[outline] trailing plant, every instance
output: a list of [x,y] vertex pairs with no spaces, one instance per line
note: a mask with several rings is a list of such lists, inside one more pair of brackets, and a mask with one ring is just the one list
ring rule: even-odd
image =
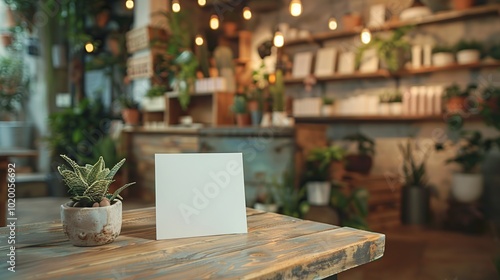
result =
[[283,74],[282,70],[277,70],[275,75],[276,77],[275,83],[269,86],[269,89],[272,96],[273,106],[273,111],[278,112],[283,112],[285,108],[285,99],[284,95],[285,87],[284,81]]
[[167,89],[165,86],[161,85],[157,85],[152,87],[146,92],[145,97],[150,98],[159,97],[164,96],[164,95],[167,90]]
[[362,56],[365,50],[374,48],[377,52],[377,56],[386,64],[389,71],[393,72],[399,70],[400,66],[405,62],[400,60],[403,59],[404,61],[404,55],[409,52],[411,47],[410,43],[404,37],[414,26],[406,26],[394,30],[389,38],[382,38],[379,36],[375,36],[369,43],[364,45],[359,48],[356,57],[356,64],[359,66],[361,62]]
[[247,101],[245,96],[241,95],[237,95],[234,97],[234,101],[232,107],[231,105],[231,109],[234,113],[239,114],[243,114],[247,113]]
[[454,46],[454,50],[457,52],[463,50],[477,50],[481,52],[483,51],[483,44],[479,43],[481,42],[473,41],[474,40],[471,41],[461,40]]
[[337,146],[333,146],[316,148],[311,150],[308,155],[306,159],[305,180],[308,181],[328,181],[330,178],[330,166],[333,161],[343,161],[346,151],[341,147]]
[[72,201],[74,202],[73,207],[89,207],[110,206],[117,198],[122,199],[119,195],[119,193],[131,185],[135,184],[135,182],[123,185],[112,194],[108,192],[109,187],[112,182],[115,175],[126,160],[123,159],[110,169],[105,167],[105,163],[102,157],[93,165],[88,164],[84,166],[79,165],[68,157],[64,155],[60,156],[70,165],[71,169],[64,165],[59,165],[58,170],[62,177],[64,182],[69,188],[68,192]]
[[343,138],[343,140],[351,141],[357,143],[357,148],[358,154],[362,155],[373,156],[375,153],[375,144],[374,140],[365,135],[361,133],[356,133],[354,134],[348,135]]
[[454,53],[453,48],[445,45],[437,45],[432,48],[432,54],[441,53]]
[[426,173],[425,165],[426,161],[430,155],[431,149],[427,149],[424,151],[422,151],[422,155],[419,159],[415,156],[414,151],[414,145],[411,140],[408,140],[405,146],[401,142],[398,146],[400,151],[403,158],[403,164],[402,168],[404,179],[404,186],[411,186],[426,187],[428,184]]
[[482,90],[482,97],[484,102],[483,102],[481,107],[480,114],[483,119],[487,125],[495,127],[498,130],[500,130],[500,87],[489,86]]
[[358,187],[351,190],[346,190],[342,184],[337,183],[332,186],[330,198],[330,205],[338,211],[340,218],[341,225],[344,226],[356,228],[364,230],[369,230],[368,224],[366,220],[369,212],[368,205],[369,192],[364,188],[360,188]]
[[[461,131],[459,141],[451,146],[456,146],[457,150],[456,156],[447,160],[446,163],[455,163],[461,166],[462,171],[465,173],[473,173],[477,171],[481,163],[490,149],[495,145],[500,146],[500,138],[494,139],[487,139],[483,138],[481,132],[477,131]],[[436,150],[445,150],[445,144],[441,143],[436,144]]]

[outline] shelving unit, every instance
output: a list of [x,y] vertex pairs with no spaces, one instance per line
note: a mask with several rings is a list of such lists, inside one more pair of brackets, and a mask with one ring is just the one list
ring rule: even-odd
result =
[[[500,15],[500,4],[493,4],[489,5],[475,7],[464,11],[445,11],[428,16],[424,18],[404,21],[396,21],[388,22],[379,26],[369,28],[370,32],[375,32],[393,30],[404,26],[411,25],[419,26],[429,24],[449,22],[489,15]],[[351,30],[343,30],[318,33],[306,38],[301,38],[284,42],[285,46],[302,45],[300,44],[313,43],[320,44],[324,41],[358,35],[362,32],[362,28],[358,28]]]
[[[446,122],[446,115],[423,116],[413,115],[369,115],[357,116],[339,115],[337,116],[322,116],[300,117],[295,117],[295,123],[315,123],[320,124],[343,123],[409,123],[432,122]],[[472,115],[464,118],[467,121],[482,121],[481,117],[477,115]]]

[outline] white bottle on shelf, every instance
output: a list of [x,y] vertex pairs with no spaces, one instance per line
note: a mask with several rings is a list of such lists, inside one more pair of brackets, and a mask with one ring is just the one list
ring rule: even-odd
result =
[[419,87],[415,86],[414,86],[410,88],[409,111],[410,115],[417,115],[418,113],[417,108],[418,110],[418,103]]
[[428,86],[427,89],[426,99],[425,114],[429,116],[434,115],[434,95],[435,93],[434,86]]
[[427,44],[423,46],[423,66],[426,67],[431,67],[432,65],[432,46],[433,45]]
[[416,45],[412,46],[412,68],[414,69],[418,69],[422,67],[422,46],[420,45]]
[[411,102],[411,92],[410,88],[407,88],[403,90],[403,96],[402,101],[403,105],[402,114],[405,115],[411,115],[411,110],[410,106]]
[[442,86],[435,86],[434,89],[434,107],[433,111],[434,115],[441,115],[443,112],[443,104],[442,97],[444,89],[444,87]]
[[418,110],[417,115],[421,116],[426,115],[426,106],[427,86],[420,86],[418,90]]

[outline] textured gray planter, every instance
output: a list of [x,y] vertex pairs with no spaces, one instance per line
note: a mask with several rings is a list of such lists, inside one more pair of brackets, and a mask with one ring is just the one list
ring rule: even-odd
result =
[[406,186],[402,188],[401,205],[401,220],[403,224],[420,225],[424,225],[429,222],[430,212],[430,190],[428,187],[414,186]]
[[70,207],[68,203],[61,205],[61,221],[63,225],[63,230],[71,243],[76,246],[95,246],[107,244],[113,242],[119,235],[121,231],[122,219],[122,205],[121,201],[117,200],[111,206],[99,207]]
[[32,143],[32,126],[29,122],[13,121],[0,121],[0,148],[30,148]]

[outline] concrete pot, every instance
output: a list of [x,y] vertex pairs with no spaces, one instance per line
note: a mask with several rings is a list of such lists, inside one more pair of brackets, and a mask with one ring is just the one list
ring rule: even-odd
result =
[[306,185],[307,189],[307,193],[308,201],[310,205],[316,205],[320,206],[328,205],[330,200],[330,196],[331,188],[330,182],[308,182]]
[[474,4],[475,0],[453,0],[453,8],[456,10],[465,10],[471,8]]
[[455,61],[453,53],[449,53],[441,52],[440,53],[436,53],[432,55],[432,62],[433,66],[440,67],[447,66],[453,64]]
[[483,192],[483,178],[482,174],[454,173],[452,179],[451,194],[457,201],[465,203],[470,203],[478,200]]
[[63,227],[63,231],[73,245],[78,246],[97,246],[107,244],[113,242],[119,235],[121,231],[122,219],[122,205],[121,201],[117,200],[110,206],[100,207],[70,207],[68,203],[61,205],[61,220]]
[[126,125],[139,125],[140,119],[140,113],[138,109],[131,109],[127,108],[122,110],[122,117]]
[[254,209],[261,211],[277,213],[278,211],[278,205],[276,204],[271,204],[255,203],[254,205]]
[[418,225],[424,225],[429,222],[430,214],[430,191],[428,187],[420,186],[405,186],[402,188],[401,203],[401,220],[403,224]]
[[480,61],[480,51],[476,50],[460,50],[462,51],[458,51],[456,55],[458,64],[467,64],[476,63]]

